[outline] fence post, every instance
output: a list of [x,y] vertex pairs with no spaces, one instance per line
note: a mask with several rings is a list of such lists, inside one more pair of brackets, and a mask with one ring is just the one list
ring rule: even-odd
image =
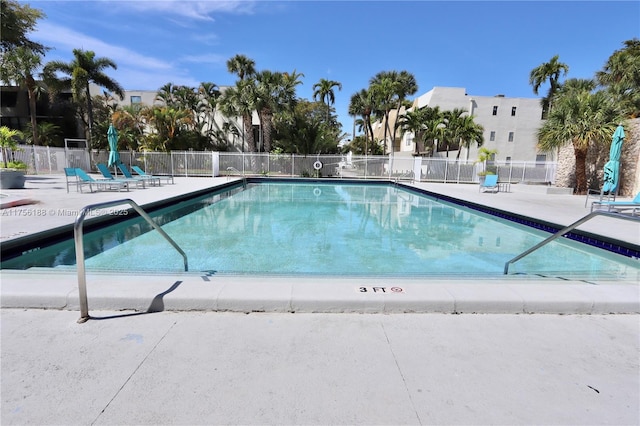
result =
[[443,183],[447,183],[448,169],[448,160],[445,160],[445,170]]

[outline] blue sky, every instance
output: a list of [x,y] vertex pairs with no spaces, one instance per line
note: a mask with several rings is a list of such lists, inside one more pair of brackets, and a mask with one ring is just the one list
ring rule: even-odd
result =
[[53,48],[44,59],[70,61],[74,47],[94,51],[98,57],[108,57],[117,63],[119,69],[106,72],[128,90],[155,90],[167,83],[194,86],[206,81],[222,86],[233,85],[236,77],[226,70],[226,61],[237,54],[243,54],[255,60],[257,69],[304,73],[303,84],[298,87],[298,97],[312,99],[313,85],[323,78],[342,82],[342,91],[336,90],[336,109],[345,132],[352,132],[352,120],[346,112],[351,95],[368,86],[369,80],[379,71],[406,70],[414,74],[420,87],[415,97],[437,86],[465,87],[469,95],[484,96],[535,97],[528,80],[530,70],[556,55],[571,68],[567,77],[592,78],[614,51],[622,48],[624,41],[640,36],[640,1],[445,1],[260,1],[236,0],[212,1],[154,0],[118,1],[47,1],[20,1],[46,13],[31,38]]

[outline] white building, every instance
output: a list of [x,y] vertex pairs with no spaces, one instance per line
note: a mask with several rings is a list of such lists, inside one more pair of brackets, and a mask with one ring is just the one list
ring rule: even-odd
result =
[[[495,159],[499,161],[551,161],[555,160],[553,153],[540,152],[537,148],[537,131],[542,125],[542,109],[539,99],[531,98],[510,98],[503,95],[489,96],[467,95],[465,88],[447,87],[434,87],[433,89],[415,99],[413,108],[433,107],[438,106],[441,111],[457,108],[466,110],[468,114],[474,116],[474,121],[484,127],[484,147],[497,150]],[[415,150],[412,133],[396,136],[402,139],[395,144],[394,152],[401,155],[411,155]],[[478,157],[478,146],[472,145],[469,150],[463,148],[459,158],[473,160]],[[434,151],[434,157],[446,157],[446,151]],[[456,158],[458,151],[449,151],[449,157]],[[375,135],[381,138],[382,125]],[[396,118],[394,113],[391,119]]]

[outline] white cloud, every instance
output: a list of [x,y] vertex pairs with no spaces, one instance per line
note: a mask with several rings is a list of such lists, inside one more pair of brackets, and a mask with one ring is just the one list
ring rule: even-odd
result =
[[212,14],[217,12],[224,13],[249,14],[253,12],[255,1],[245,0],[207,0],[201,1],[167,0],[139,0],[131,1],[115,2],[122,8],[126,8],[147,13],[155,13],[170,14],[195,19],[209,21],[213,20]]
[[106,57],[113,60],[119,66],[124,65],[128,65],[141,68],[158,69],[172,69],[171,64],[161,60],[139,54],[129,49],[122,47],[106,43],[98,39],[72,30],[68,28],[44,22],[40,24],[34,38],[41,40],[43,44],[56,46],[56,51],[63,51],[67,50],[70,52],[74,49],[79,48],[96,52],[100,52],[99,57]]

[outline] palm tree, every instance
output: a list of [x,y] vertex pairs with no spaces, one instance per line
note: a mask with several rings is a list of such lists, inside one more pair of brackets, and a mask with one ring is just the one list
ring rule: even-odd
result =
[[[124,99],[124,90],[118,83],[103,72],[106,68],[118,69],[116,63],[108,58],[96,58],[94,51],[87,51],[80,49],[73,49],[74,58],[71,62],[67,63],[60,61],[53,61],[48,63],[45,67],[45,73],[48,81],[53,83],[58,88],[71,88],[74,100],[79,104],[86,102],[88,121],[87,120],[88,131],[87,133],[90,146],[93,124],[93,112],[92,101],[90,93],[90,84],[93,83],[118,95],[120,99]],[[54,75],[59,72],[66,76],[61,79],[54,78]]]
[[[467,160],[468,158],[469,151],[471,144],[475,142],[477,147],[481,147],[484,142],[484,127],[475,122],[473,116],[464,115],[458,122],[458,135],[460,139],[460,147],[465,147],[467,151]],[[456,159],[459,159],[462,150],[459,148]]]
[[52,123],[48,122],[38,122],[36,132],[34,132],[32,128],[32,124],[30,123],[25,126],[24,135],[27,143],[34,144],[34,138],[36,133],[38,138],[39,144],[45,146],[50,146],[54,144],[57,139],[58,141],[61,135],[61,131],[60,127]]
[[2,155],[4,163],[4,168],[8,168],[8,150],[15,150],[19,147],[15,138],[20,138],[24,135],[19,130],[11,129],[6,126],[0,126],[0,148],[2,151]]
[[335,96],[333,88],[336,87],[340,90],[342,89],[342,83],[332,80],[321,78],[318,83],[314,84],[313,89],[314,90],[313,97],[314,100],[320,100],[327,104],[327,115],[326,122],[329,123],[330,119],[330,108],[335,102]]
[[542,98],[542,103],[543,111],[549,111],[551,107],[552,98],[558,90],[560,86],[559,79],[561,75],[566,75],[569,70],[569,66],[559,61],[559,55],[554,55],[549,62],[544,63],[530,71],[529,85],[530,83],[532,85],[534,94],[538,95],[538,92],[541,85],[548,81],[549,81],[550,87],[547,96]]
[[619,108],[614,104],[604,91],[592,92],[596,84],[593,80],[573,79],[567,81],[553,98],[554,107],[550,112],[547,120],[538,132],[539,148],[544,151],[549,151],[562,146],[569,142],[573,145],[575,160],[576,194],[585,194],[587,190],[586,165],[586,159],[588,150],[591,145],[604,145],[609,141],[618,124],[622,118]]
[[273,120],[274,113],[288,109],[291,110],[295,107],[296,98],[295,91],[296,86],[302,82],[297,79],[303,75],[295,72],[291,74],[265,70],[255,74],[256,88],[255,96],[256,107],[260,121],[264,147],[264,152],[270,152],[272,144]]
[[227,62],[227,68],[230,73],[234,73],[238,75],[240,81],[243,81],[245,78],[253,76],[256,72],[255,67],[255,61],[243,55],[238,54],[231,58]]
[[406,112],[400,116],[399,122],[400,126],[403,131],[403,134],[409,132],[413,134],[414,138],[414,155],[419,155],[420,150],[419,147],[419,142],[423,142],[422,138],[426,120],[425,117],[425,109],[416,108]]
[[623,42],[626,47],[613,53],[604,66],[602,70],[596,73],[596,77],[600,85],[605,86],[613,96],[615,101],[619,103],[629,116],[634,117],[640,116],[640,40],[637,38]]
[[256,72],[255,67],[255,61],[243,55],[238,54],[231,58],[227,62],[227,68],[230,73],[234,73],[238,75],[238,80],[233,91],[227,94],[228,90],[223,94],[222,107],[225,108],[228,114],[237,114],[242,117],[243,127],[243,152],[246,139],[248,152],[256,152],[257,150],[254,137],[252,116],[254,108],[254,101],[255,85],[253,81],[246,83],[247,79],[252,79]]
[[246,144],[248,152],[256,152],[257,150],[254,136],[252,120],[252,113],[255,109],[255,104],[253,99],[254,85],[253,81],[245,80],[238,80],[235,86],[230,87],[225,90],[221,97],[219,104],[220,109],[223,114],[229,117],[234,116],[238,116],[242,118],[242,123],[243,127],[242,136],[243,139],[242,148],[243,153]]
[[0,67],[0,80],[8,84],[14,83],[21,87],[26,88],[28,95],[30,120],[32,132],[32,138],[33,144],[38,145],[38,129],[36,117],[36,100],[39,92],[45,91],[41,84],[40,86],[36,81],[33,75],[40,67],[42,58],[41,54],[24,46],[20,46],[7,52],[2,55]]
[[454,149],[459,150],[460,146],[462,123],[464,119],[463,115],[468,111],[462,108],[455,108],[452,110],[447,110],[442,113],[442,123],[445,125],[438,128],[440,139],[445,146],[447,158],[450,150]]
[[[384,143],[385,149],[383,153],[385,155],[388,142],[388,136],[392,133],[389,124],[389,118],[390,112],[396,104],[396,94],[400,83],[394,77],[394,75],[388,72],[380,72],[370,80],[370,90],[373,96],[374,104],[376,118],[383,123],[384,129]],[[393,151],[393,141],[390,147]]]
[[[360,115],[362,118],[362,125],[365,135],[365,155],[368,155],[368,143],[373,141],[373,130],[371,122],[371,118],[374,108],[373,94],[372,94],[371,90],[363,89],[351,96],[348,110],[350,115],[354,117]],[[355,130],[354,132],[354,140],[355,138]]]
[[38,20],[47,16],[41,10],[32,8],[27,4],[20,4],[19,2],[10,0],[2,0],[0,3],[0,33],[2,36],[0,39],[0,49],[3,53],[11,50],[17,47],[24,47],[38,54],[44,54],[48,48],[29,39],[27,35],[35,29]]

